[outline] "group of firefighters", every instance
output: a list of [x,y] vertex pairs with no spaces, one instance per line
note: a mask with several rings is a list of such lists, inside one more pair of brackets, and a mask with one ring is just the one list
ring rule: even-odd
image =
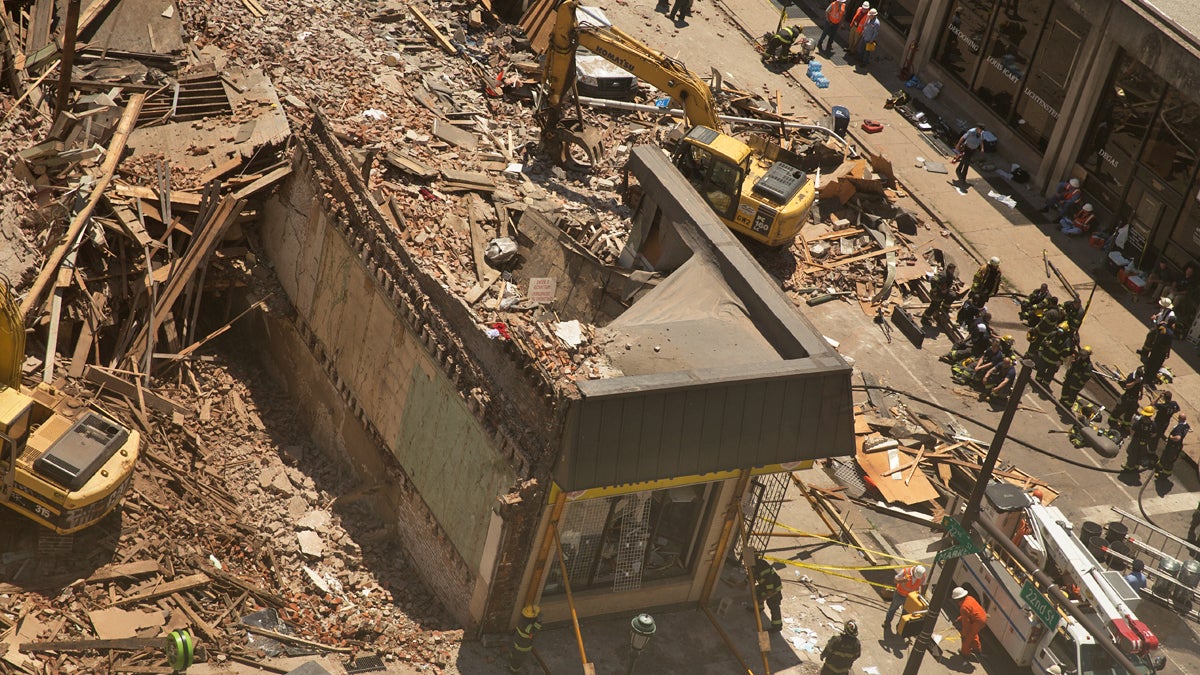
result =
[[[1079,333],[1087,308],[1077,297],[1061,302],[1044,284],[1022,299],[1018,317],[1029,327],[1027,357],[1034,362],[1035,380],[1048,395],[1056,374],[1067,363],[1058,400],[1079,422],[1071,431],[1071,441],[1078,446],[1086,443],[1080,427],[1086,425],[1119,443],[1129,439],[1123,472],[1136,472],[1143,467],[1154,468],[1157,478],[1166,478],[1172,471],[1191,427],[1168,391],[1159,391],[1159,385],[1171,382],[1171,373],[1163,367],[1179,328],[1170,297],[1162,296],[1139,355],[1141,364],[1118,382],[1119,401],[1109,413],[1107,429],[1101,426],[1102,408],[1080,397],[1080,393],[1095,374],[1091,347],[1080,343]],[[965,328],[966,337],[941,358],[950,364],[954,381],[981,388],[981,397],[1003,404],[1016,378],[1017,355],[1011,335],[997,336],[985,304],[998,292],[1001,280],[1000,261],[994,256],[975,273],[969,287],[961,291],[955,263],[948,263],[930,279],[930,302],[921,319],[924,324],[948,318],[952,303],[965,297],[955,317],[955,323]],[[1162,440],[1166,442],[1161,456],[1157,451]]]

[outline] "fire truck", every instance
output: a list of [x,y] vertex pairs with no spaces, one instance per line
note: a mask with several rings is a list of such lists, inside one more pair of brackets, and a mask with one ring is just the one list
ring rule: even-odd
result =
[[980,553],[963,556],[955,571],[954,581],[978,599],[988,614],[987,627],[1017,665],[1038,674],[1057,672],[1081,675],[1115,675],[1126,671],[1097,643],[1097,639],[1111,640],[1143,674],[1151,674],[1165,666],[1165,657],[1157,656],[1158,638],[1134,613],[1141,599],[1119,572],[1105,569],[1085,546],[1060,508],[1047,506],[1012,484],[996,483],[988,487],[979,519],[988,519],[1062,589],[1077,608],[1103,626],[1108,635],[1094,636],[1085,626],[1046,598],[1046,589],[1039,587],[1032,574],[1001,546],[985,537]]

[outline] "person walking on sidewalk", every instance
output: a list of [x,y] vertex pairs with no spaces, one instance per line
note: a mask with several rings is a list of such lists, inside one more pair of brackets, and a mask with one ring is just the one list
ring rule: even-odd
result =
[[685,18],[691,15],[692,0],[675,0],[670,12],[667,15],[668,18],[674,20],[678,26]]
[[862,34],[862,27],[866,21],[871,8],[869,2],[864,2],[855,13],[849,23],[849,40],[846,55],[853,55],[857,53]]
[[883,625],[886,630],[890,631],[896,612],[903,607],[905,601],[911,593],[920,591],[925,581],[926,569],[923,565],[917,565],[900,569],[894,576],[895,586],[894,594],[885,617]]
[[959,604],[959,616],[956,622],[961,635],[961,648],[960,655],[966,660],[977,659],[977,655],[981,653],[981,644],[979,638],[979,633],[986,624],[987,614],[977,600],[969,596],[968,592],[963,587],[955,587],[951,593],[951,598]]
[[964,133],[957,142],[955,149],[961,156],[956,171],[959,184],[966,185],[969,165],[976,152],[985,152],[983,135],[986,127],[982,124],[978,124]]
[[880,28],[880,23],[878,18],[876,9],[870,9],[866,20],[862,26],[858,50],[856,57],[859,65],[864,67],[869,65],[872,53],[876,48],[876,40],[879,34]]
[[1174,426],[1169,433],[1162,455],[1159,459],[1156,468],[1156,478],[1164,478],[1170,475],[1174,465],[1182,450],[1183,442],[1190,430],[1186,414],[1180,413]]
[[861,655],[861,644],[858,637],[858,628],[856,622],[848,619],[844,624],[842,633],[831,638],[819,655],[824,663],[820,671],[820,675],[848,675],[854,663]]
[[[837,32],[845,16],[846,6],[846,0],[833,0],[825,10],[825,24],[822,30],[822,33],[816,44],[817,49],[823,53],[828,54],[832,53],[833,47]],[[822,43],[827,41],[827,45],[822,49]]]

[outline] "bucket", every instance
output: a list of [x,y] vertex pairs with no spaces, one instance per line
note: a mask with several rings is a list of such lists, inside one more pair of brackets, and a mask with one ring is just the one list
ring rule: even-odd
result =
[[1096,558],[1097,562],[1103,563],[1108,559],[1108,554],[1104,549],[1108,547],[1109,542],[1101,536],[1092,536],[1087,542],[1087,549]]
[[1174,600],[1179,603],[1189,602],[1192,598],[1192,593],[1200,582],[1200,561],[1192,560],[1185,563],[1179,573],[1178,580],[1182,587],[1178,586],[1174,587]]
[[848,108],[841,106],[832,106],[833,126],[833,130],[836,135],[844,137],[848,130],[851,117]]
[[1110,543],[1114,543],[1118,541],[1124,541],[1128,533],[1128,527],[1122,522],[1111,522],[1107,527],[1106,538]]
[[1081,526],[1080,531],[1080,540],[1083,542],[1090,542],[1091,538],[1101,536],[1103,531],[1101,525],[1095,522],[1089,521],[1084,521]]

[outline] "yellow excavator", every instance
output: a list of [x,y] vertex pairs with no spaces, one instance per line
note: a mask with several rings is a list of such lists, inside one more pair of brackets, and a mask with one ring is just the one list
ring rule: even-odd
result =
[[0,277],[0,503],[59,534],[70,534],[94,524],[117,508],[129,487],[140,447],[140,435],[43,383],[32,389],[22,388],[22,367],[25,357],[25,335],[22,316],[7,279]]
[[542,74],[542,101],[538,113],[544,145],[557,162],[595,163],[600,151],[597,132],[584,124],[581,117],[564,117],[566,95],[574,90],[577,48],[582,47],[620,67],[679,101],[691,126],[674,153],[674,163],[727,226],[741,234],[772,247],[790,245],[804,223],[815,199],[815,187],[792,154],[776,146],[750,145],[724,133],[712,93],[708,85],[677,60],[647,46],[613,26],[577,19],[578,0],[563,0],[558,5]]

